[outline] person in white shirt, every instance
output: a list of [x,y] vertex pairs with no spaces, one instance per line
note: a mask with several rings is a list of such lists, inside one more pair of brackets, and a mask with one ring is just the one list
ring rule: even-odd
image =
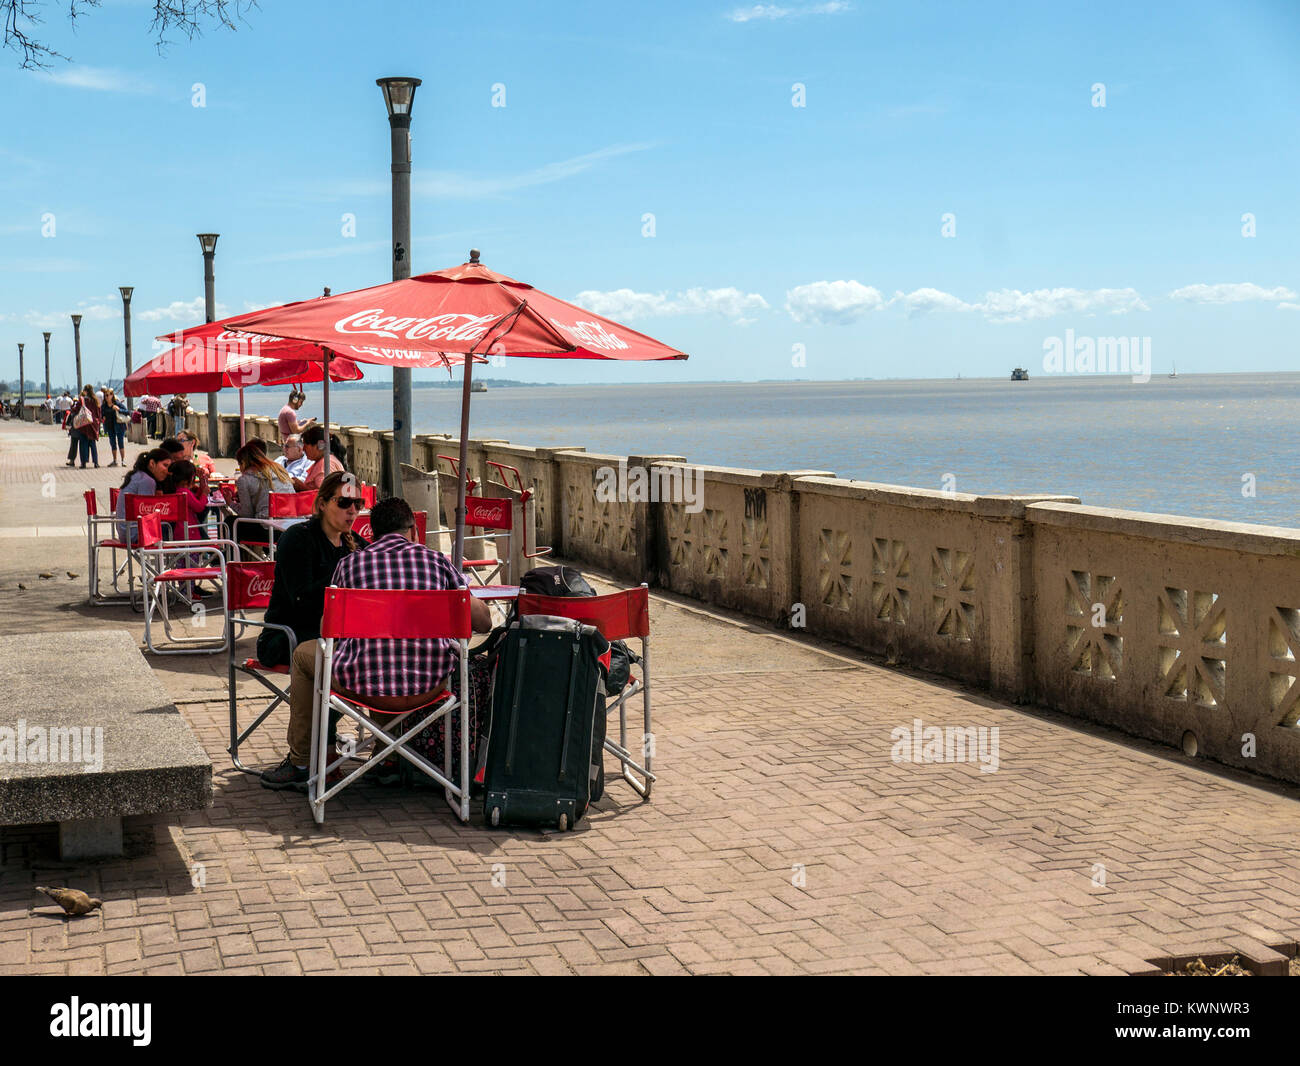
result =
[[62,414],[71,409],[73,402],[68,392],[65,390],[61,396],[54,402],[54,409]]
[[304,452],[300,436],[296,435],[291,435],[285,439],[283,446],[283,454],[274,461],[287,471],[292,478],[302,479],[312,464],[312,460]]

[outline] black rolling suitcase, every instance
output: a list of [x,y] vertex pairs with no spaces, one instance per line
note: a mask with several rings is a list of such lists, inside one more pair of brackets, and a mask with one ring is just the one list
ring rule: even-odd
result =
[[572,828],[587,810],[600,756],[593,746],[597,715],[604,712],[604,678],[609,665],[609,645],[595,628],[567,619],[549,616],[528,616],[512,624],[507,631],[497,668],[484,779],[484,816],[487,824],[556,825],[561,831]]

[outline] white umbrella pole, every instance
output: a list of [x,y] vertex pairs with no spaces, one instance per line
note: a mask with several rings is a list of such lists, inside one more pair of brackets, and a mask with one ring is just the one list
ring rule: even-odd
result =
[[331,456],[332,458],[329,422],[329,400],[330,362],[333,354],[327,349],[323,349],[324,353],[323,374],[323,415],[325,436],[324,440],[325,456],[323,468],[323,475],[327,477],[332,468]]
[[238,391],[239,395],[239,422],[240,444],[241,449],[246,443],[245,414],[245,399],[244,388],[241,387]]

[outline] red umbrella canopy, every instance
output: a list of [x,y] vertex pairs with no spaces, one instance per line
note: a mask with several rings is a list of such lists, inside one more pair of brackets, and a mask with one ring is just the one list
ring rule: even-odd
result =
[[[169,342],[192,352],[204,352],[209,349],[255,353],[264,356],[292,352],[295,358],[322,361],[325,347],[319,343],[259,334],[231,328],[231,323],[246,316],[242,315],[158,336],[157,340]],[[436,351],[341,341],[329,345],[329,350],[346,361],[417,369],[438,367],[446,369],[463,364],[464,356]],[[323,297],[254,312],[258,314],[278,312],[310,304],[319,304]],[[486,363],[488,358],[475,355],[475,363]],[[318,370],[315,376],[301,380],[321,381]],[[332,371],[331,380],[351,380],[338,377]]]
[[[128,396],[190,392],[200,393],[258,385],[279,385],[294,382],[322,381],[324,361],[320,347],[298,341],[278,341],[221,331],[199,343],[188,337],[189,342],[162,353],[134,371],[124,381],[124,393]],[[350,359],[334,356],[330,361],[330,377],[333,382],[355,380],[362,378],[361,369]]]
[[654,339],[494,271],[473,259],[462,266],[368,288],[245,314],[225,320],[227,326],[251,333],[310,341],[359,359],[348,350],[349,345],[401,351],[479,353],[545,358],[577,358],[611,360],[652,360],[687,359],[687,355]]

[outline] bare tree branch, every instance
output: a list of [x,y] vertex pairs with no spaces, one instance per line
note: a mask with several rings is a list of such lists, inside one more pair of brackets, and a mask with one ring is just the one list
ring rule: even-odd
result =
[[[233,31],[238,30],[238,23],[247,24],[243,14],[258,7],[258,0],[155,0],[153,19],[149,29],[161,54],[169,43],[168,32],[177,31],[189,40],[201,35],[204,28],[213,25]],[[69,57],[40,41],[38,28],[44,21],[42,12],[51,0],[0,0],[0,19],[3,23],[3,46],[20,56],[20,69],[48,69],[56,60],[71,61]],[[100,0],[66,0],[68,20],[75,27],[78,19],[89,10],[100,6]]]

